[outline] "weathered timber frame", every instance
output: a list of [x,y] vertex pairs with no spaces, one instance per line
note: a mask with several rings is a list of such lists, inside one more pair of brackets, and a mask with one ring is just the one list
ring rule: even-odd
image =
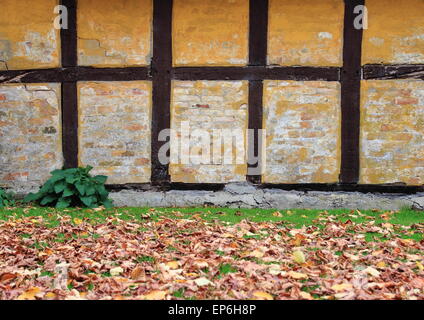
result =
[[[170,128],[171,80],[249,80],[248,127],[255,130],[255,140],[248,145],[257,156],[260,152],[258,145],[258,129],[262,128],[263,80],[336,81],[341,82],[342,142],[342,150],[341,169],[339,183],[333,184],[261,184],[261,175],[247,175],[247,180],[264,188],[277,188],[286,190],[347,191],[412,193],[423,191],[423,187],[399,185],[367,185],[359,184],[360,126],[360,80],[411,79],[424,79],[424,65],[361,65],[362,30],[355,29],[353,23],[355,18],[354,9],[357,5],[364,5],[366,0],[345,0],[343,51],[343,67],[271,66],[267,64],[268,0],[249,0],[249,61],[246,67],[173,67],[172,62],[172,0],[153,0],[153,57],[150,66],[142,67],[100,68],[78,66],[77,57],[77,0],[61,0],[61,4],[68,8],[68,29],[61,29],[61,68],[24,70],[12,70],[0,71],[0,83],[32,83],[55,82],[61,83],[62,111],[62,144],[65,167],[78,167],[78,114],[77,81],[123,81],[146,80],[152,81],[152,107],[151,184],[141,184],[109,185],[110,189],[120,189],[131,188],[143,190],[156,189],[188,189],[221,190],[225,184],[197,184],[171,183],[167,165],[159,163],[158,153],[161,147],[167,141],[159,141],[158,136],[161,130]],[[256,166],[248,164],[248,168]]]

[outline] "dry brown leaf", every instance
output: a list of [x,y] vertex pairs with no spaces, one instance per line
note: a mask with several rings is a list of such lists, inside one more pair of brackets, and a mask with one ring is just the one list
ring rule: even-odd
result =
[[258,300],[274,300],[273,296],[270,294],[264,291],[255,291],[254,293],[253,291],[253,296]]
[[9,280],[15,279],[17,276],[16,274],[12,273],[3,273],[0,277],[0,282],[5,282]]
[[348,283],[343,283],[341,284],[337,284],[332,286],[331,289],[338,292],[343,291],[349,290],[353,288],[352,284]]
[[214,283],[207,279],[203,277],[199,278],[194,280],[194,281],[197,286],[203,286],[212,285],[213,287]]
[[111,276],[117,276],[119,275],[124,271],[122,267],[117,267],[110,269],[110,272]]
[[367,267],[367,268],[363,270],[366,273],[375,277],[378,277],[380,274],[380,272],[374,268],[372,267]]
[[158,290],[154,290],[144,295],[140,296],[140,299],[149,300],[163,300],[166,298],[167,292],[167,291]]
[[132,270],[130,275],[132,280],[143,280],[145,279],[145,275],[144,268],[140,267],[142,266],[138,266]]
[[76,225],[79,225],[83,223],[82,219],[78,218],[74,218],[73,221]]
[[312,300],[314,299],[310,293],[302,291],[300,291],[299,294],[302,298],[308,300]]
[[293,252],[293,259],[296,263],[301,264],[302,264],[306,262],[306,260],[305,256],[303,252],[299,250],[297,250]]
[[37,287],[31,287],[26,291],[21,294],[17,299],[18,300],[35,300],[37,295],[41,293],[41,289]]
[[170,261],[166,263],[167,264],[165,265],[171,269],[178,269],[179,267],[179,262],[174,260],[175,261]]
[[293,271],[289,271],[288,273],[287,271],[287,275],[294,279],[307,279],[308,277],[308,275],[303,273]]
[[264,252],[263,252],[260,250],[256,249],[254,250],[247,255],[251,257],[262,258],[264,256]]
[[49,292],[44,295],[44,299],[51,300],[53,300],[57,298],[57,295],[53,292]]

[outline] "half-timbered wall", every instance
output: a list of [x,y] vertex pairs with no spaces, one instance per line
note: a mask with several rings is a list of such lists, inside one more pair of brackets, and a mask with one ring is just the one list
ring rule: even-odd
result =
[[[0,186],[19,190],[40,185],[54,168],[93,165],[95,173],[109,175],[108,182],[118,188],[130,185],[135,188],[162,187],[204,188],[241,181],[283,188],[356,189],[379,187],[390,192],[395,184],[406,189],[424,185],[424,2],[420,0],[397,1],[392,0],[111,0],[0,0]],[[219,161],[208,164],[181,164],[180,146],[171,139],[171,163],[160,163],[158,156],[162,147],[169,142],[158,138],[163,128],[179,130],[184,123],[190,123],[190,129],[254,130],[265,129],[264,145],[261,149],[257,140],[245,138],[231,146],[244,154],[244,163],[227,164]],[[68,29],[55,30],[53,22],[57,15],[53,8],[61,3],[68,8]],[[368,29],[354,29],[355,7],[366,4],[368,11]],[[263,155],[263,171],[250,171],[249,153]],[[191,142],[186,152],[196,153],[199,146]]]

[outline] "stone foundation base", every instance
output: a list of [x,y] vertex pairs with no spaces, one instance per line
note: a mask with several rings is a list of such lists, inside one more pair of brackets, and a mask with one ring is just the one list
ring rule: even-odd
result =
[[355,192],[331,192],[311,191],[307,192],[295,191],[287,191],[275,189],[260,189],[245,183],[228,184],[222,191],[181,190],[159,191],[144,191],[124,190],[117,192],[111,192],[110,196],[114,201],[114,206],[147,207],[190,207],[215,206],[235,208],[250,208],[301,209],[305,208],[314,209],[363,209],[398,210],[406,208],[411,208],[417,210],[424,210],[424,193],[412,194],[413,195],[401,194],[365,193]]

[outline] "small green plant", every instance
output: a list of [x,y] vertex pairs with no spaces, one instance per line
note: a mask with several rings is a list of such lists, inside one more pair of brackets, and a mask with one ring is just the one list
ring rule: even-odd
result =
[[136,258],[137,262],[141,263],[144,262],[154,263],[155,262],[155,258],[150,256],[141,256]]
[[15,204],[13,193],[9,192],[7,192],[4,190],[0,188],[0,208],[5,207],[14,206]]
[[108,192],[104,185],[108,177],[102,175],[92,176],[88,173],[92,169],[91,165],[84,168],[76,168],[57,170],[51,172],[51,178],[47,180],[37,193],[31,193],[26,196],[24,202],[35,202],[42,206],[55,206],[56,208],[79,207],[86,207],[93,208],[101,206],[108,208],[112,207],[112,202],[108,198]]
[[185,289],[183,288],[181,288],[173,292],[173,296],[177,298],[184,298]]
[[236,268],[230,264],[226,263],[227,264],[221,264],[219,267],[219,273],[226,275],[224,274],[234,273],[238,271],[237,268]]

